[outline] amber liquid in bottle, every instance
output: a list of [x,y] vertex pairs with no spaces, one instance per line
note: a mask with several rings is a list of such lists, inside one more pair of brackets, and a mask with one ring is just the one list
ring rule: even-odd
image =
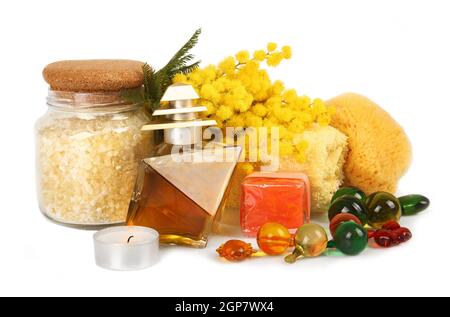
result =
[[[166,144],[157,147],[155,152],[156,156],[143,160],[140,165],[135,187],[129,208],[127,220],[128,225],[146,226],[157,230],[160,235],[160,243],[182,245],[201,248],[206,246],[208,237],[216,214],[220,214],[225,205],[226,198],[230,189],[229,182],[235,170],[236,162],[241,150],[237,147],[225,147],[221,145],[214,145],[215,149],[220,149],[222,154],[231,153],[234,158],[230,161],[210,161],[212,153],[202,150],[196,150],[194,145],[188,146],[182,157],[191,159],[186,162],[174,160],[169,154],[173,146]],[[202,160],[198,161],[193,160],[196,154],[202,154]]]
[[212,216],[173,185],[146,163],[142,161],[140,169],[140,175],[141,191],[137,191],[137,197],[133,197],[127,221],[128,225],[135,225],[151,227],[157,230],[160,235],[160,243],[165,244],[175,244],[186,245],[196,247],[202,247],[206,246],[207,236],[213,220]]

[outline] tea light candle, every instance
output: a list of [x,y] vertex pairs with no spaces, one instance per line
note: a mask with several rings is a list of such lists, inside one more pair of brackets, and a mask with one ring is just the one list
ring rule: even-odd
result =
[[94,242],[95,260],[97,265],[103,268],[115,270],[136,270],[145,268],[154,264],[158,260],[159,244],[159,235],[157,231],[151,228],[136,226],[119,226],[105,229],[99,231],[94,234]]

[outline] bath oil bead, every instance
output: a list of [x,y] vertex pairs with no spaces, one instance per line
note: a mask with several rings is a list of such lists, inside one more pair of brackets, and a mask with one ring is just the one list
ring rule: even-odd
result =
[[241,240],[230,240],[223,244],[216,250],[220,257],[222,257],[230,261],[236,262],[241,261],[249,257],[257,251],[252,248],[251,243],[247,243]]
[[343,222],[350,221],[352,221],[356,223],[361,225],[361,221],[355,215],[348,213],[340,213],[333,217],[333,218],[330,222],[329,227],[331,235],[334,236],[334,234],[339,225]]
[[369,239],[373,238],[377,230],[375,229],[370,228],[368,229],[367,230],[368,239]]
[[381,247],[390,247],[394,245],[395,243],[395,237],[392,233],[391,231],[383,229],[379,229],[381,230],[377,230],[374,235],[374,239],[377,245],[379,245]]
[[287,228],[280,224],[276,223],[266,223],[258,229],[257,238],[257,242],[260,249],[265,253],[269,255],[278,255],[284,253],[291,244],[292,237],[290,233]]
[[248,236],[255,236],[262,225],[271,222],[275,222],[283,225],[288,229],[296,229],[305,223],[308,223],[310,218],[310,186],[308,178],[304,173],[267,173],[259,172],[248,175],[241,184],[241,193],[240,220],[242,231]]
[[408,195],[400,197],[398,199],[400,203],[402,210],[402,215],[407,215],[405,216],[414,215],[428,208],[430,201],[428,198],[422,195],[416,194],[410,194],[412,195]]
[[398,243],[402,243],[407,241],[411,239],[412,235],[411,231],[407,228],[405,227],[401,227],[392,231],[395,237],[395,239]]
[[368,224],[375,228],[380,228],[387,222],[391,220],[399,220],[401,216],[401,209],[399,200],[391,194],[386,192],[375,192],[368,196],[366,200],[366,203],[368,211]]
[[293,263],[299,259],[303,257],[314,257],[318,256],[324,252],[327,247],[328,241],[327,235],[325,229],[319,225],[312,223],[301,225],[297,231],[295,235],[295,248],[293,252],[285,257],[285,261],[289,263]]
[[366,206],[364,202],[353,196],[342,196],[337,198],[330,207],[328,211],[328,217],[330,221],[339,213],[349,213],[355,215],[361,222],[364,226],[367,222],[367,217],[368,211]]
[[[405,242],[411,239],[412,235],[411,231],[405,227],[397,227],[393,225],[389,226],[384,226],[384,228],[377,230],[374,235],[374,239],[377,244],[382,247],[389,247],[397,245]],[[394,222],[389,222],[392,223]]]
[[384,229],[392,231],[400,228],[400,224],[397,221],[391,220],[382,225],[382,229]]
[[345,195],[352,196],[356,197],[357,198],[362,201],[364,201],[366,197],[366,194],[360,189],[356,187],[350,186],[346,187],[342,187],[338,189],[332,197],[330,204],[331,204],[338,198]]
[[368,242],[368,237],[367,232],[361,225],[351,221],[347,221],[340,224],[335,233],[334,238],[336,248],[345,254],[350,255],[354,255],[358,254],[363,251],[366,247]]

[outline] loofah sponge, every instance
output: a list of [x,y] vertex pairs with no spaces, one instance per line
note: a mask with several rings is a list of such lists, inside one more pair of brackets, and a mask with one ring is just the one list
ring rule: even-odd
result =
[[337,109],[330,124],[344,133],[348,136],[349,151],[344,168],[345,184],[359,187],[368,194],[377,191],[395,192],[400,178],[407,170],[411,162],[412,150],[407,136],[401,126],[385,111],[366,97],[352,93],[346,93],[329,100],[327,104]]

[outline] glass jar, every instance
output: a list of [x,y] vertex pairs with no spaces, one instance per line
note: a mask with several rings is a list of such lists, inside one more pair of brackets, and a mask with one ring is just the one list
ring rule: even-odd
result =
[[127,103],[121,97],[119,92],[76,93],[50,90],[47,100],[48,111],[36,124],[36,142],[37,184],[39,205],[43,214],[56,222],[79,227],[95,227],[120,223],[125,221],[137,171],[138,163],[152,152],[153,138],[151,133],[141,131],[141,127],[148,121],[143,105]]

